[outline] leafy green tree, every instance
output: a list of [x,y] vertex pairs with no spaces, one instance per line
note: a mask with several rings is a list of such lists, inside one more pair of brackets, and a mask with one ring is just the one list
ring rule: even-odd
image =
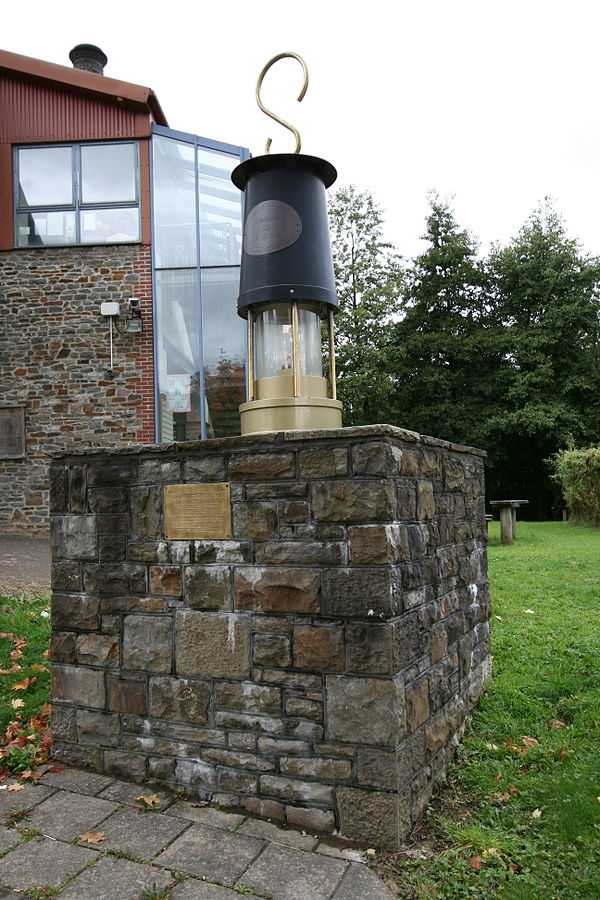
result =
[[424,237],[428,244],[426,250],[414,260],[406,275],[404,298],[405,316],[394,327],[392,368],[396,389],[394,418],[397,424],[444,439],[482,446],[486,439],[485,421],[495,402],[498,375],[504,364],[501,349],[501,335],[490,299],[486,272],[477,258],[477,243],[468,231],[459,228],[448,202],[433,194]]
[[394,388],[389,372],[387,352],[391,333],[390,322],[400,309],[402,270],[400,258],[394,249],[382,239],[383,220],[381,211],[370,193],[357,191],[354,186],[338,189],[330,202],[329,215],[335,276],[340,306],[336,319],[336,361],[339,397],[344,404],[344,423],[349,426],[388,421]]
[[600,261],[583,253],[578,243],[567,236],[563,223],[547,199],[532,215],[508,246],[492,251],[488,263],[497,312],[505,331],[505,356],[511,367],[503,375],[497,410],[487,426],[488,442],[495,450],[492,460],[492,477],[499,492],[519,491],[534,502],[534,512],[539,519],[551,515],[551,484],[544,460],[569,445],[581,446],[598,440],[600,436],[600,368],[599,363]]

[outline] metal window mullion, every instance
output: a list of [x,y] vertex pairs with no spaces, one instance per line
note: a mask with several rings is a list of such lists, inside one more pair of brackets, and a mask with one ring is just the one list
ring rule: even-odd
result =
[[194,168],[195,190],[195,221],[196,243],[196,285],[197,305],[199,320],[198,335],[200,407],[201,439],[206,440],[206,405],[204,363],[203,326],[202,281],[200,229],[200,191],[198,167],[198,142],[197,139],[194,143]]
[[80,196],[79,192],[81,188],[81,173],[80,169],[81,151],[81,145],[77,144],[72,144],[72,162],[73,184],[73,194],[75,210],[75,244],[81,245],[80,213]]

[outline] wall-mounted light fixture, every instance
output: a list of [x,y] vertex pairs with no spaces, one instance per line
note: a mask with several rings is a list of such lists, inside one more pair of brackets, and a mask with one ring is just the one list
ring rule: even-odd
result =
[[140,307],[140,302],[138,298],[133,297],[128,300],[129,307],[125,317],[125,331],[128,333],[141,333],[143,330],[143,322]]
[[109,378],[114,378],[113,359],[113,326],[119,334],[132,333],[141,333],[143,329],[143,322],[140,309],[140,302],[138,298],[133,297],[128,299],[125,314],[124,322],[121,326],[118,320],[121,313],[121,306],[119,302],[113,301],[106,301],[101,303],[100,310],[101,315],[109,319],[110,366],[106,373]]

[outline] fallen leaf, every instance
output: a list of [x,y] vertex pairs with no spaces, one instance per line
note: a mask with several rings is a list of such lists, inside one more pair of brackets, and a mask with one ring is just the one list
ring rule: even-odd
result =
[[9,785],[8,786],[8,790],[11,791],[19,791],[23,790],[25,786],[22,784],[17,783],[13,783]]
[[495,782],[497,783],[502,779],[503,775],[503,773],[502,772],[498,772],[494,779]]
[[47,667],[41,664],[33,664],[31,667],[32,670],[39,671],[48,671]]
[[11,686],[11,690],[16,691],[27,690],[31,686],[37,682],[36,676],[31,678],[27,677],[21,681],[16,683]]
[[533,819],[537,819],[541,817],[542,815],[542,810],[538,808],[532,812],[531,817]]
[[567,758],[569,754],[569,750],[567,745],[565,744],[564,744],[561,749],[559,756],[559,759],[562,761]]
[[376,854],[376,850],[372,848],[370,848],[366,850],[366,854],[369,855],[374,855]]
[[27,780],[31,778],[32,774],[32,770],[31,769],[27,769],[21,773],[20,776],[21,780]]
[[51,658],[50,650],[48,649],[46,650],[45,650],[43,654],[44,658],[49,659]]
[[105,835],[105,831],[101,831],[94,833],[87,831],[78,838],[79,841],[84,842],[91,844],[97,844],[106,840]]
[[498,615],[496,615],[495,617],[499,622],[503,621],[502,617]]
[[527,736],[520,736],[520,739],[523,745],[528,749],[539,745],[539,741],[531,737]]
[[21,708],[25,706],[25,703],[22,699],[18,698],[14,698],[16,699],[11,700],[11,706],[14,710],[15,709]]
[[523,611],[525,612],[523,613],[530,614],[535,614],[533,610],[531,609],[527,609]]
[[484,850],[483,854],[483,858],[495,857],[499,858],[500,854],[497,848],[491,847]]
[[550,720],[549,725],[550,729],[554,728],[567,727],[567,723],[564,722],[560,720],[552,719],[554,720]]
[[477,856],[474,856],[467,859],[467,864],[473,869],[477,871],[481,870],[481,857]]
[[147,808],[154,808],[160,806],[161,802],[160,798],[155,794],[150,795],[140,795],[134,799],[141,803]]
[[514,795],[520,793],[514,784],[510,784],[508,789],[509,793]]
[[486,749],[491,750],[499,750],[499,747],[496,745],[492,743],[489,743],[485,745]]
[[504,803],[510,801],[510,795],[506,793],[500,792],[495,792],[490,795],[489,799],[491,803]]

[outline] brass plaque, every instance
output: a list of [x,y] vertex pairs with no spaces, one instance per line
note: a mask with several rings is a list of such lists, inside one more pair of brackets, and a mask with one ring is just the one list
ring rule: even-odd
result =
[[230,483],[212,483],[205,484],[165,485],[164,496],[165,536],[167,540],[211,540],[230,539],[232,535],[231,520]]

